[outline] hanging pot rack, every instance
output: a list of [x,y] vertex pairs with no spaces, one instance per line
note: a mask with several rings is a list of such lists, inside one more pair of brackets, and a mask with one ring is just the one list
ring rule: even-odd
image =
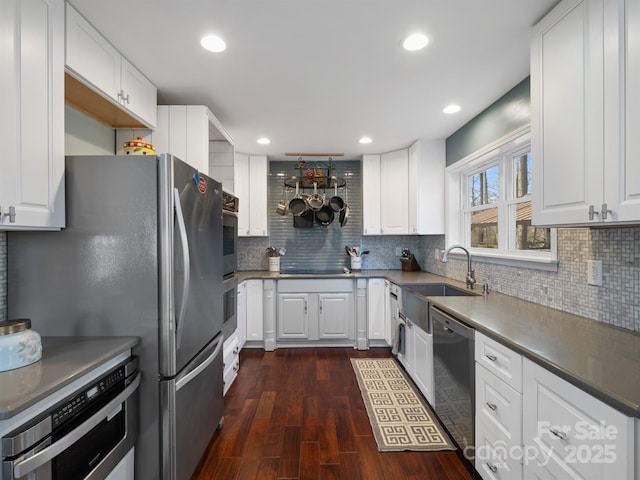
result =
[[[332,159],[332,156],[339,156],[343,154],[303,154],[306,156],[329,156],[328,161],[323,161],[309,162],[302,159],[303,155],[298,153],[298,161],[294,168],[298,170],[298,175],[294,175],[289,177],[284,180],[284,187],[292,189],[298,188],[301,189],[309,189],[318,188],[322,189],[333,188],[342,188],[346,187],[346,180],[332,174],[335,170],[335,164]],[[285,155],[294,155],[288,153]]]

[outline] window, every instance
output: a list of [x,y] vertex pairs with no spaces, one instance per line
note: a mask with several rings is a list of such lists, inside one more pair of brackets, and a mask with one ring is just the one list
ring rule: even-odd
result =
[[484,258],[493,263],[535,262],[541,264],[553,264],[552,269],[556,268],[555,230],[532,225],[531,206],[532,179],[531,168],[530,135],[527,130],[523,132],[518,132],[462,160],[447,168],[447,205],[448,211],[447,244],[461,244],[468,248],[474,256]]

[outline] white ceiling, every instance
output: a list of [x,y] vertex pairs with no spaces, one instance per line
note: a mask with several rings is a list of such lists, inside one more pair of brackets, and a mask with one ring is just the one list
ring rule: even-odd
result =
[[[405,147],[418,138],[445,139],[529,74],[529,43],[531,28],[559,0],[108,0],[70,0],[73,4],[108,40],[158,87],[159,104],[203,104],[209,107],[233,137],[237,151],[283,158],[284,152],[343,152],[346,158],[355,158],[364,153],[379,153]],[[400,47],[404,36],[418,30],[430,37],[430,44],[423,51],[407,52]],[[216,33],[225,39],[228,47],[224,53],[210,53],[200,48],[199,39],[206,33]],[[457,115],[445,115],[441,109],[451,102],[463,106]],[[266,146],[255,143],[259,136],[268,136],[273,142]],[[357,140],[365,134],[374,140],[370,145],[360,145]]]

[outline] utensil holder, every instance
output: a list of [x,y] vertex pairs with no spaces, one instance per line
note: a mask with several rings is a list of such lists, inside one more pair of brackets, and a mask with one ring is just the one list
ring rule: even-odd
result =
[[280,257],[268,257],[268,270],[272,272],[280,272]]
[[361,270],[362,262],[362,258],[360,257],[352,256],[350,257],[351,263],[351,270]]

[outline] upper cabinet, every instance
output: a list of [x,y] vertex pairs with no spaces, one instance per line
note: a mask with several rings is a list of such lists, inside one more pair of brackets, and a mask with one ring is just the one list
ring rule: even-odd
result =
[[0,230],[35,229],[59,229],[65,226],[64,195],[64,2],[60,0],[3,0],[0,5],[0,87],[2,94],[2,107],[0,111],[0,143],[4,147],[0,162]]
[[444,234],[444,179],[445,155],[444,142],[440,141],[431,142],[417,141],[411,147],[379,155],[363,155],[362,166],[363,190],[363,234],[368,235]]
[[243,237],[255,236],[260,237],[268,236],[267,191],[268,160],[266,155],[248,155],[240,153],[234,153],[234,193],[239,199],[238,230],[238,236]]
[[115,128],[138,128],[145,127],[154,128],[157,123],[157,88],[125,58],[90,24],[68,3],[66,9],[66,55],[65,62],[67,71],[65,91],[67,103],[98,120]]
[[564,0],[535,27],[531,50],[533,203],[533,223],[537,225],[580,226],[596,226],[606,224],[637,223],[640,219],[640,164],[636,161],[640,150],[640,140],[636,133],[640,125],[640,95],[636,86],[640,80],[640,2],[636,0]]

